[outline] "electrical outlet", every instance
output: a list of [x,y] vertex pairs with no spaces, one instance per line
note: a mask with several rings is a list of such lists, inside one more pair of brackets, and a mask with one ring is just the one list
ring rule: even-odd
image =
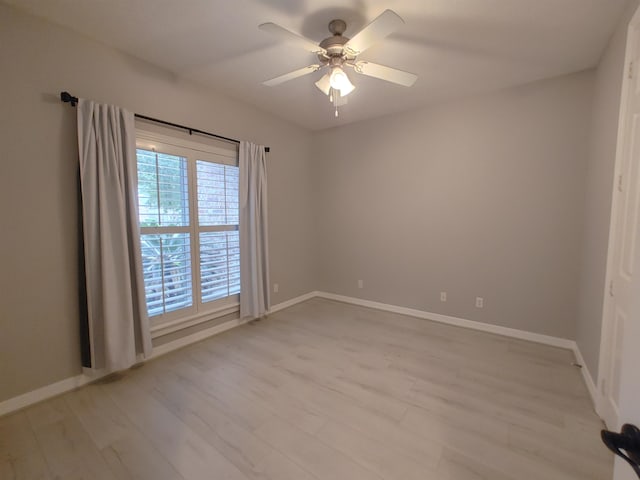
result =
[[358,287],[359,289],[363,289],[363,280],[358,280]]
[[476,306],[478,308],[483,308],[483,297],[476,297],[475,307]]
[[446,302],[447,300],[447,292],[440,292],[440,301],[442,302]]
[[279,285],[278,283],[274,283],[273,286],[273,291],[274,293],[278,293],[279,291]]

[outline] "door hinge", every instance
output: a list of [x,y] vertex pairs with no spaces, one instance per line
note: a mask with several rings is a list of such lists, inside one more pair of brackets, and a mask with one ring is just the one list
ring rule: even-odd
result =
[[634,71],[633,70],[633,62],[632,60],[629,64],[628,71],[628,78],[631,79],[633,78]]
[[613,297],[614,295],[614,282],[612,281],[610,281],[609,286],[609,295]]
[[623,190],[623,176],[621,173],[618,177],[618,188],[619,192],[622,192]]

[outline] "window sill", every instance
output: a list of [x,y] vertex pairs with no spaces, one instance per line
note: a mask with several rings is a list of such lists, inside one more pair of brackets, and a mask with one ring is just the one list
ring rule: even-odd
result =
[[150,329],[152,339],[160,337],[213,320],[220,317],[239,312],[239,303],[226,305],[217,309],[197,314],[193,316],[189,317],[162,323],[157,325],[152,325]]

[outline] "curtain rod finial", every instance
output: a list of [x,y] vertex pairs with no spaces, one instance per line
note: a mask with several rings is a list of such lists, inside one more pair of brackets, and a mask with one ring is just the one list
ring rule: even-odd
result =
[[71,105],[75,107],[78,101],[78,98],[71,95],[69,92],[63,91],[60,95],[61,101],[66,103],[70,103]]

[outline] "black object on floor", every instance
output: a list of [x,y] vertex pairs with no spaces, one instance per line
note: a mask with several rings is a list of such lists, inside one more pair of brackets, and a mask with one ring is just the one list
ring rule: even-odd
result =
[[617,433],[606,430],[601,430],[601,438],[605,445],[613,452],[628,462],[636,474],[640,479],[640,429],[633,425],[629,424],[624,424],[620,433]]

